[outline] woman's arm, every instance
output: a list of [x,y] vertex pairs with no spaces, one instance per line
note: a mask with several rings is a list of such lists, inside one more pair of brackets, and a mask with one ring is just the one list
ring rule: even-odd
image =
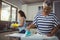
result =
[[50,33],[46,36],[52,36],[59,30],[60,26],[60,25],[57,25],[57,27],[54,27],[52,31],[51,29],[51,33]]
[[35,26],[32,22],[27,28],[29,30],[32,28],[36,27],[36,24]]

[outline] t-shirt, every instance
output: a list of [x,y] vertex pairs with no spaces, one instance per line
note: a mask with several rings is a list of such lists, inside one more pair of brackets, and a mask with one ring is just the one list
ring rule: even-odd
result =
[[57,27],[58,23],[59,25],[59,20],[56,19],[58,19],[55,15],[54,13],[51,13],[47,16],[43,16],[42,13],[38,13],[35,17],[33,23],[34,24],[35,24],[37,28],[37,32],[40,33],[45,34],[50,33],[53,28],[56,27]]

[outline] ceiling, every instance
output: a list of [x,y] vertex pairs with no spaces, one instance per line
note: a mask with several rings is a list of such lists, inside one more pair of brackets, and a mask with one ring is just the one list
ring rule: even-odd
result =
[[43,0],[19,0],[24,4],[36,3],[43,2]]

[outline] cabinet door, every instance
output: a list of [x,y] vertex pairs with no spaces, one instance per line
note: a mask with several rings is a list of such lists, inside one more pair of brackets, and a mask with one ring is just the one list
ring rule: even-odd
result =
[[60,20],[60,2],[59,1],[55,1],[57,2],[54,2],[54,6],[56,15]]

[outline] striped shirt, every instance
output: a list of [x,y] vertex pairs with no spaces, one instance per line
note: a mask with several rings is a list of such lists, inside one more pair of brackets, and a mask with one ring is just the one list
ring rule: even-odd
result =
[[50,33],[53,28],[56,27],[57,27],[58,23],[57,17],[56,17],[54,13],[51,13],[47,16],[43,16],[42,13],[38,13],[35,17],[33,23],[34,24],[35,24],[37,28],[37,32],[40,33],[45,34]]

